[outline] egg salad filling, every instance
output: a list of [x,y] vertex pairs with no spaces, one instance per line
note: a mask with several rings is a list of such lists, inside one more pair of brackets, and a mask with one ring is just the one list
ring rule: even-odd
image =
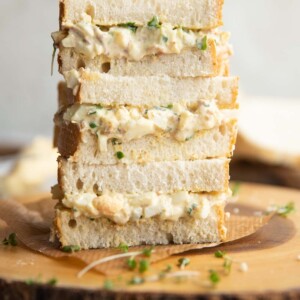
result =
[[107,218],[117,224],[123,225],[130,221],[137,221],[141,219],[147,219],[157,217],[163,220],[170,220],[175,221],[183,217],[190,217],[198,219],[206,219],[212,212],[216,205],[224,205],[232,192],[213,194],[190,193],[186,191],[180,191],[170,194],[159,194],[151,192],[140,194],[124,194],[112,192],[104,192],[100,195],[87,193],[75,194],[66,194],[62,202],[67,207],[72,209],[75,217],[84,215],[93,219],[103,217]]
[[126,142],[149,135],[161,136],[162,134],[171,136],[178,141],[183,142],[192,138],[198,131],[211,129],[221,125],[224,120],[224,116],[214,100],[200,100],[191,107],[178,103],[169,105],[166,107],[156,106],[151,108],[119,106],[121,107],[103,107],[100,105],[75,104],[67,109],[63,116],[64,121],[78,124],[81,131],[89,131],[98,136],[99,149],[102,153],[107,151],[107,144],[110,139],[114,143],[119,143]]
[[177,54],[188,48],[195,48],[203,51],[207,50],[210,39],[215,41],[218,51],[230,54],[231,50],[227,43],[230,34],[224,32],[210,31],[211,32],[190,30],[180,26],[176,26],[166,23],[160,23],[158,18],[154,17],[144,26],[136,26],[135,23],[131,22],[107,28],[99,26],[94,24],[90,16],[85,15],[80,23],[74,24],[66,24],[67,32],[58,31],[52,34],[52,38],[57,46],[60,45],[65,48],[72,48],[78,53],[90,59],[100,55],[113,59],[125,58],[129,60],[139,61],[144,57],[148,55],[165,54]]

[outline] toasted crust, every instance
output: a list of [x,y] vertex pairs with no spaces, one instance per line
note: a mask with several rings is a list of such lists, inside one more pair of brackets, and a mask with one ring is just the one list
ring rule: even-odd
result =
[[79,0],[75,1],[69,0],[60,0],[60,24],[62,28],[65,23],[71,22],[75,23],[80,20],[82,12],[84,12],[92,17],[94,23],[98,25],[109,26],[121,23],[134,22],[138,25],[145,25],[154,16],[158,16],[161,21],[170,23],[174,25],[181,25],[188,28],[201,29],[210,29],[223,25],[222,16],[223,0],[189,0],[183,1],[177,0],[173,0],[171,6],[169,0],[160,0],[159,2],[155,0],[146,1],[142,0],[138,2],[131,0],[125,0],[122,4],[116,0],[105,1],[95,0]]
[[[156,245],[161,244],[168,244],[172,243],[176,244],[220,242],[226,238],[226,230],[224,226],[224,206],[220,205],[215,207],[215,210],[205,219],[196,219],[189,217],[185,217],[175,221],[164,221],[157,218],[143,219],[136,222],[130,222],[124,225],[118,225],[111,222],[104,218],[94,220],[84,216],[74,217],[71,210],[61,207],[56,207],[56,216],[54,222],[54,230],[62,246],[73,245],[78,245],[83,249],[117,247],[122,243],[132,246],[136,246],[146,244]],[[79,228],[86,228],[80,231]]]
[[152,136],[148,136],[129,142],[124,142],[120,145],[114,145],[108,141],[108,148],[107,152],[100,152],[98,149],[98,140],[97,136],[89,132],[80,132],[80,128],[77,124],[61,122],[59,128],[58,147],[59,153],[70,161],[75,162],[83,162],[87,164],[94,164],[113,165],[119,163],[115,155],[116,151],[123,151],[127,164],[136,163],[144,163],[156,161],[193,160],[221,157],[230,157],[234,149],[237,131],[237,123],[234,119],[220,126],[220,127],[199,132],[191,140],[184,142],[179,142],[168,136],[162,136],[158,137]]

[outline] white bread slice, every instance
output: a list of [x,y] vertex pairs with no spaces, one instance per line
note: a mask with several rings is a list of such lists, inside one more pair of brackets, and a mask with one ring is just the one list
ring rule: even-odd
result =
[[58,238],[62,246],[77,245],[84,249],[99,248],[118,247],[122,242],[129,246],[136,246],[145,244],[154,245],[175,243],[175,244],[198,243],[208,243],[219,242],[226,239],[226,230],[224,226],[224,206],[217,204],[206,219],[196,219],[189,216],[180,219],[176,221],[162,220],[157,218],[143,219],[123,225],[118,225],[105,218],[96,219],[92,219],[82,215],[78,217],[74,217],[72,210],[61,207],[56,208],[55,212],[54,229],[54,233]]
[[228,55],[225,57],[221,56],[217,56],[214,43],[209,39],[207,51],[203,51],[195,49],[186,50],[178,54],[164,54],[148,56],[139,61],[131,61],[124,59],[110,59],[103,56],[98,56],[93,59],[88,58],[75,52],[73,49],[60,47],[58,59],[59,69],[61,73],[75,69],[84,68],[117,76],[158,76],[167,75],[173,77],[197,77],[199,76],[208,77],[220,75],[221,76],[225,76],[229,75],[229,62]]
[[82,69],[78,72],[73,70],[73,71],[65,73],[65,77],[68,87],[73,89],[76,96],[74,100],[71,98],[68,102],[71,104],[73,102],[95,104],[100,104],[104,106],[115,105],[124,105],[150,107],[157,106],[168,106],[169,104],[182,103],[192,104],[201,100],[217,100],[218,108],[237,108],[238,82],[238,77],[188,78],[174,78],[166,76],[159,76],[117,77],[107,74],[102,74],[98,72],[93,72]]
[[235,145],[237,131],[236,120],[231,120],[219,127],[197,133],[192,139],[185,142],[179,142],[168,136],[164,136],[158,137],[149,135],[142,138],[123,143],[119,145],[115,145],[110,141],[108,144],[107,152],[99,152],[98,139],[96,135],[88,131],[81,132],[79,126],[71,123],[67,124],[62,122],[58,129],[57,145],[60,154],[71,162],[81,162],[87,164],[94,164],[113,165],[119,163],[115,153],[119,151],[123,152],[125,156],[124,160],[127,164],[160,161],[191,160],[195,160],[220,157],[230,157],[234,149]]
[[133,22],[139,25],[144,25],[155,16],[159,17],[160,21],[166,23],[170,23],[174,25],[180,25],[187,28],[206,29],[214,28],[222,25],[222,12],[223,0],[172,0],[172,3],[168,0],[141,0],[137,1],[133,0],[110,0],[106,1],[100,0],[60,0],[60,21],[62,29],[66,23],[76,23],[81,20],[83,12],[91,16],[95,24],[109,26],[121,23]]
[[[259,161],[270,164],[279,165],[283,165],[298,169],[300,168],[300,151],[299,132],[300,124],[299,120],[300,104],[299,99],[289,99],[242,96],[242,104],[240,112],[240,131],[237,143],[236,159],[248,159],[254,161]],[[255,117],[255,122],[252,121]]]
[[90,192],[98,193],[104,191],[112,191],[118,193],[139,193],[150,192],[171,193],[177,191],[186,190],[192,192],[220,192],[228,190],[229,174],[229,159],[222,158],[191,161],[154,162],[143,164],[132,164],[128,165],[121,162],[116,165],[90,165],[79,162],[75,163],[61,157],[58,160],[58,180],[61,190],[65,193],[72,194],[70,193]]

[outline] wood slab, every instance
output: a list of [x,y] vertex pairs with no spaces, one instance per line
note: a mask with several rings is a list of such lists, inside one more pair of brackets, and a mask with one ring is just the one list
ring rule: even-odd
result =
[[[270,223],[252,236],[211,249],[192,251],[179,256],[174,256],[158,263],[153,264],[147,276],[158,273],[169,264],[173,265],[173,270],[179,270],[176,266],[179,257],[188,257],[192,262],[185,270],[200,271],[200,277],[179,280],[167,279],[152,283],[148,283],[137,286],[130,286],[126,283],[133,277],[134,272],[128,272],[120,277],[114,277],[115,286],[113,290],[107,291],[103,289],[103,284],[106,278],[93,270],[78,280],[76,275],[83,265],[70,259],[55,260],[33,252],[19,246],[14,248],[0,246],[0,299],[102,299],[226,299],[230,298],[239,299],[300,299],[300,260],[297,259],[300,254],[300,191],[263,185],[243,183],[240,188],[238,202],[229,205],[228,209],[232,212],[239,208],[241,214],[252,214],[262,210],[272,204],[285,205],[289,202],[295,202],[296,212],[291,214],[286,218],[275,216]],[[225,275],[223,271],[223,260],[214,257],[214,253],[217,249],[224,250],[234,261],[230,275]],[[219,271],[222,279],[214,289],[208,283],[208,276],[210,268]],[[240,262],[246,262],[249,267],[248,273],[239,271]],[[43,284],[54,277],[59,281],[55,287]],[[23,281],[34,279],[42,283],[28,285]]]

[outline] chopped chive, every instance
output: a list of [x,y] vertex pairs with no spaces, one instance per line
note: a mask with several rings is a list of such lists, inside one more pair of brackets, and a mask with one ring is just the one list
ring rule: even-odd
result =
[[226,254],[226,252],[224,251],[219,250],[217,251],[216,251],[214,255],[215,255],[215,257],[219,258],[223,258]]
[[60,249],[64,252],[69,253],[77,252],[81,250],[81,247],[77,245],[70,245],[62,247],[62,249]]
[[223,265],[224,269],[228,275],[231,271],[232,261],[232,260],[228,258],[225,258]]
[[110,280],[105,280],[103,286],[104,289],[107,290],[112,290],[114,286],[113,282]]
[[213,285],[214,286],[218,283],[220,282],[220,277],[218,273],[214,270],[210,270],[209,273],[210,273],[209,278],[210,281]]
[[96,111],[92,111],[88,112],[88,115],[92,115],[96,114]]
[[155,16],[148,22],[147,26],[148,24],[148,27],[153,29],[154,28],[160,28],[161,26],[161,25],[157,16]]
[[201,41],[197,41],[196,44],[196,45],[198,49],[203,51],[207,50],[207,36],[204,36]]
[[153,251],[154,247],[154,246],[149,247],[151,248],[146,248],[142,251],[143,253],[143,255],[147,256],[145,257],[150,257]]
[[167,37],[163,35],[162,38],[162,39],[166,44],[168,41],[168,37]]
[[120,245],[118,247],[119,250],[125,253],[128,252],[129,248],[128,245],[127,245],[124,243],[120,243]]
[[235,182],[235,183],[232,189],[232,196],[236,196],[238,193],[240,189],[241,183],[239,182]]
[[127,22],[129,23],[125,23],[119,24],[116,26],[126,28],[130,30],[135,33],[137,31],[138,27],[139,26],[136,26],[134,22]]
[[187,213],[190,215],[192,215],[194,211],[197,207],[197,204],[193,203],[191,206],[191,207],[188,208]]
[[117,158],[121,160],[122,159],[125,157],[124,153],[120,151],[116,152],[116,154]]
[[127,266],[128,266],[130,270],[134,270],[136,268],[137,264],[136,260],[133,258],[129,258],[127,261]]
[[97,104],[96,107],[98,109],[103,109],[103,106],[101,104]]
[[18,244],[16,237],[16,233],[10,233],[12,234],[8,234],[10,235],[2,241],[3,246],[4,245],[11,246],[17,246]]
[[287,217],[290,213],[295,212],[295,206],[294,202],[291,202],[286,205],[281,207],[280,206],[277,210],[277,213],[278,215],[283,217]]
[[183,268],[188,265],[190,264],[190,259],[183,257],[185,258],[180,258],[178,261],[178,262],[177,266],[181,268]]
[[48,285],[55,286],[58,282],[57,278],[51,278],[51,279],[47,281],[47,283]]
[[90,128],[94,129],[95,128],[98,126],[93,122],[90,122],[89,124]]
[[144,260],[142,259],[139,263],[139,272],[142,273],[146,272],[149,268],[150,264],[148,260]]

